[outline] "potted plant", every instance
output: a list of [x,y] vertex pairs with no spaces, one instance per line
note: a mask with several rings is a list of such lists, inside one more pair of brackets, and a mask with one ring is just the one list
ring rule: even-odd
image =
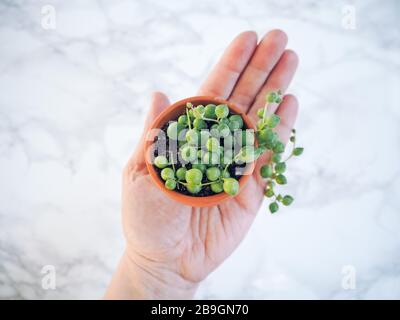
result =
[[[242,189],[253,172],[256,159],[265,152],[271,152],[270,160],[262,166],[259,173],[266,181],[265,196],[273,200],[269,207],[272,214],[279,209],[278,202],[288,206],[294,201],[290,195],[275,194],[274,188],[276,184],[286,184],[284,173],[286,169],[286,161],[281,160],[285,147],[273,130],[280,122],[278,115],[268,113],[268,105],[280,103],[282,99],[281,92],[270,92],[266,98],[266,105],[257,112],[259,119],[255,127],[248,117],[233,104],[225,100],[204,96],[192,97],[176,102],[161,113],[153,123],[146,142],[146,165],[151,176],[156,185],[171,198],[187,205],[200,207],[216,205],[238,194]],[[290,157],[300,155],[304,148],[293,147]],[[295,145],[295,129],[290,140]]]

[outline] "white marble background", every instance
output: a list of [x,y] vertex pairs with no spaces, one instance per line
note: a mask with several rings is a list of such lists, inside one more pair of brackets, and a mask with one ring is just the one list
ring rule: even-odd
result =
[[[123,248],[119,203],[121,169],[137,142],[152,91],[161,90],[167,93],[172,101],[195,94],[198,86],[227,43],[240,31],[254,28],[260,35],[271,28],[283,28],[290,37],[289,46],[299,53],[301,64],[291,89],[300,99],[301,111],[297,126],[300,140],[306,148],[305,155],[291,163],[290,187],[296,199],[294,206],[272,217],[264,204],[248,236],[238,249],[200,288],[197,298],[343,298],[347,299],[400,298],[400,58],[400,1],[284,1],[280,0],[190,1],[141,0],[137,1],[0,1],[0,299],[101,298]],[[57,272],[57,290],[44,290],[41,286],[43,265],[54,265]],[[43,5],[52,5],[56,11],[56,30],[42,28]],[[346,291],[342,285],[344,268],[349,264],[356,272],[356,288]],[[354,5],[357,29],[349,30],[342,22],[345,5]]]

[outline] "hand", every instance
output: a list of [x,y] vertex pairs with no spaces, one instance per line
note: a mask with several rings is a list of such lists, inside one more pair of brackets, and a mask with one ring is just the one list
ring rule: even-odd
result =
[[[122,206],[123,226],[127,244],[125,252],[108,290],[106,298],[157,298],[161,299],[190,298],[194,295],[197,285],[232,253],[247,233],[262,203],[264,184],[259,175],[259,168],[268,155],[258,161],[254,174],[239,195],[218,206],[201,208],[191,207],[175,202],[169,198],[154,185],[147,171],[144,158],[144,137],[126,166],[123,176]],[[256,122],[256,111],[264,105],[264,97],[267,92],[280,89],[285,92],[294,74],[298,63],[297,55],[293,51],[285,50],[287,36],[282,31],[274,30],[265,35],[257,46],[257,34],[250,31],[239,34],[228,47],[221,58],[199,90],[199,95],[209,95],[226,99],[236,104]],[[281,117],[281,122],[277,130],[281,140],[286,143],[297,115],[298,103],[294,96],[286,95],[275,112]],[[166,96],[155,92],[145,127],[144,134],[157,115],[170,104]]]

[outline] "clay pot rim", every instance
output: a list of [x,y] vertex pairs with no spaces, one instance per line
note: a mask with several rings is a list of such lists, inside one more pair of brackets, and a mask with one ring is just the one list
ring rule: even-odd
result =
[[[145,157],[147,169],[153,181],[159,189],[172,199],[189,206],[200,207],[212,206],[217,205],[233,197],[223,192],[214,195],[198,197],[186,195],[175,191],[166,189],[164,185],[164,182],[158,174],[150,160],[151,158],[151,147],[154,141],[148,140],[145,144]],[[230,109],[236,114],[241,115],[247,129],[255,129],[253,124],[249,117],[234,104],[224,99],[210,96],[193,96],[178,101],[174,103],[161,112],[153,122],[147,131],[154,129],[161,129],[165,124],[165,123],[173,119],[169,115],[177,108],[185,106],[188,101],[195,105],[200,103],[205,104],[205,101],[211,104],[227,104]],[[247,174],[240,177],[239,182],[239,195],[245,186],[254,170],[254,163],[248,165]]]

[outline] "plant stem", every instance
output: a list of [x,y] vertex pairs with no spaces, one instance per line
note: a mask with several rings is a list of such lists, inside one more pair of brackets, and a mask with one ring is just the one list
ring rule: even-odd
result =
[[[209,182],[200,184],[200,186],[205,186],[210,185],[215,182],[217,181],[211,181],[213,182]],[[182,181],[177,180],[177,182],[185,186],[189,185],[187,184],[189,183],[180,182]]]
[[215,119],[205,118],[207,117],[202,117],[203,120],[215,122],[219,124],[219,121]]
[[[288,157],[282,162],[285,162],[289,160],[289,159],[293,157],[293,150],[295,149],[296,145],[296,138],[293,143],[292,141],[292,151]],[[293,134],[293,137],[297,136],[295,135],[297,134]]]
[[260,128],[256,131],[262,130],[264,128],[265,124],[265,117],[266,119],[269,104],[267,100],[264,106],[264,108],[262,120],[262,124],[261,128]]
[[215,182],[217,181],[211,181],[213,182],[209,182],[201,184],[201,186],[205,186],[210,185]]
[[264,106],[263,119],[262,117],[263,123],[264,123],[267,113],[267,111],[269,103],[267,101]]
[[[277,196],[273,188],[271,183],[270,188],[272,191],[274,199],[274,201],[277,201]],[[267,182],[266,189],[271,181],[272,183],[272,179],[269,179]]]
[[186,106],[186,112],[188,124],[190,131],[191,129],[191,123],[189,114],[188,109]]
[[227,164],[224,169],[223,172],[223,173],[227,173],[226,172],[230,164]]

